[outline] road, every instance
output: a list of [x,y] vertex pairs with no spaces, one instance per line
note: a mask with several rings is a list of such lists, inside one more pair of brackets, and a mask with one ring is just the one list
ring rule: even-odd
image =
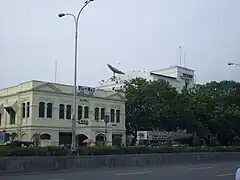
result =
[[238,167],[240,167],[240,162],[221,162],[223,163],[211,164],[185,165],[173,165],[149,168],[129,168],[115,169],[91,171],[79,172],[67,172],[43,174],[21,175],[16,175],[0,176],[0,179],[9,180],[82,180],[80,179],[87,180],[97,180],[101,179],[108,180],[147,180],[145,179],[154,180],[160,180],[158,179],[165,180],[235,180],[235,173]]

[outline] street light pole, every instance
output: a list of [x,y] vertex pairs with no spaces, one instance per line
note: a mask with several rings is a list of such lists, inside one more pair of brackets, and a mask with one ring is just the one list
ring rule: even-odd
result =
[[64,16],[72,16],[74,18],[75,26],[75,51],[74,68],[74,88],[73,105],[72,122],[72,140],[71,147],[72,151],[74,151],[76,147],[76,111],[77,105],[76,101],[77,89],[77,60],[78,38],[78,24],[81,13],[86,6],[91,2],[94,0],[87,0],[82,7],[79,12],[77,16],[77,18],[74,14],[68,13],[61,13],[58,15],[60,18]]

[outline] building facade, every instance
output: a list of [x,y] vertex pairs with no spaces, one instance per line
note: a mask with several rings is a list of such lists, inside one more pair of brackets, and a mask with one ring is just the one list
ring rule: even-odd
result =
[[[28,82],[22,83],[18,85],[0,90],[0,131],[6,131],[12,133],[17,133],[17,139],[24,141],[31,141],[34,135],[39,134],[42,146],[51,145],[64,145],[71,144],[71,131],[72,123],[71,119],[72,115],[73,93],[73,87],[68,85],[37,81],[33,80]],[[83,142],[87,140],[96,143],[104,141],[108,145],[124,145],[126,137],[125,122],[125,97],[123,93],[116,92],[79,86],[77,97],[77,124],[76,133],[77,145],[81,146]],[[109,122],[105,124],[104,119],[107,115],[109,118]]]
[[150,71],[133,71],[127,72],[123,74],[118,74],[117,76],[106,81],[101,80],[99,88],[107,90],[118,90],[123,88],[124,84],[124,82],[138,77],[153,81],[161,79],[162,80],[168,81],[173,87],[175,87],[178,92],[182,92],[181,91],[184,87],[189,88],[193,87],[195,83],[194,72],[194,70],[179,66],[174,66],[167,68],[158,70]]

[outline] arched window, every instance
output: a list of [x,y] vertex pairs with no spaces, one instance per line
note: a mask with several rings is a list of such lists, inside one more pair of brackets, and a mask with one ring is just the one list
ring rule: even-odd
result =
[[44,118],[45,116],[45,103],[44,102],[40,102],[39,105],[39,116],[40,118]]
[[105,114],[105,109],[103,108],[101,108],[101,120],[104,120]]
[[120,121],[120,110],[116,110],[116,122],[119,123]]
[[59,119],[64,119],[65,113],[65,108],[64,104],[60,104],[59,107]]
[[95,109],[95,120],[97,120],[98,122],[99,118],[99,108],[97,106]]
[[82,118],[82,114],[83,110],[82,106],[78,106],[78,120],[81,120]]
[[44,134],[40,135],[40,140],[51,140],[51,135],[49,134]]
[[84,118],[89,118],[89,109],[86,105],[84,108]]
[[111,109],[111,122],[115,122],[115,110],[113,109]]
[[27,117],[30,117],[30,102],[27,102]]
[[47,118],[52,118],[52,103],[47,103]]
[[25,107],[26,109],[25,104],[26,103],[22,103],[22,117],[25,118],[26,114]]
[[66,110],[66,119],[71,119],[71,105],[67,105]]

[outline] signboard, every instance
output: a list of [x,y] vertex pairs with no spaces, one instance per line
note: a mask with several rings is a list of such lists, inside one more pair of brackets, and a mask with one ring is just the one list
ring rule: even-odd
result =
[[79,93],[88,94],[89,95],[93,95],[95,91],[95,88],[93,88],[85,86],[78,86],[77,91]]
[[193,77],[193,75],[188,74],[184,73],[183,72],[181,77],[183,78],[190,79],[194,78]]
[[173,136],[173,132],[161,131],[148,131],[148,134],[149,140],[164,140],[168,138]]

